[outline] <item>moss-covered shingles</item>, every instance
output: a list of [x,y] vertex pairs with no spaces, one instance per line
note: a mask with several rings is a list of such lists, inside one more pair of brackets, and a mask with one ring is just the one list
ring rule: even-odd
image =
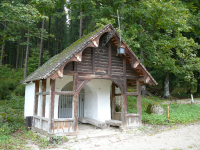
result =
[[63,64],[68,60],[75,54],[79,52],[90,43],[93,38],[106,29],[112,25],[107,25],[102,28],[100,28],[89,34],[85,36],[84,36],[80,39],[75,42],[65,49],[60,53],[54,56],[48,61],[42,65],[42,66],[35,70],[35,71],[22,81],[21,82],[22,84],[25,83],[37,80],[43,79],[49,76],[54,72]]

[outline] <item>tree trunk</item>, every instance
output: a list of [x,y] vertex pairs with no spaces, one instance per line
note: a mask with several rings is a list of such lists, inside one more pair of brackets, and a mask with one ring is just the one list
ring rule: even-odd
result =
[[197,87],[197,92],[196,93],[200,94],[200,73],[198,71],[197,76],[198,76],[197,79],[198,82]]
[[58,17],[56,17],[56,32],[55,45],[55,53],[54,51],[55,54],[53,55],[57,54],[57,47],[58,39],[57,35],[58,31]]
[[50,55],[50,33],[51,21],[51,16],[49,16],[49,25],[48,34],[49,32],[48,41],[48,51]]
[[[43,52],[43,43],[44,39],[43,38],[43,33],[44,35],[43,31],[45,27],[45,19],[43,19],[42,22],[42,28],[41,37],[40,50],[39,62],[38,66],[39,68],[42,64]],[[45,13],[42,14],[45,15]]]
[[3,58],[3,54],[5,46],[4,42],[5,44],[5,40],[3,40],[3,42],[1,54],[0,63],[0,67],[2,64]]
[[80,25],[79,38],[81,38],[83,34],[82,35],[83,24],[83,20],[82,16],[83,12],[81,11],[80,11],[80,17],[81,15],[80,21]]
[[70,21],[70,45],[71,45],[73,41],[73,37],[72,39],[73,36],[72,29],[72,18]]
[[[3,57],[5,46],[5,40],[3,40],[2,51],[1,52],[0,63],[0,67],[2,65],[3,61]],[[6,29],[6,23],[5,21],[4,30],[5,32]]]
[[164,83],[164,94],[165,98],[169,98],[170,97],[169,84],[169,73],[167,73]]
[[20,39],[19,37],[17,49],[16,64],[16,69],[18,69],[19,57],[20,44]]
[[29,30],[28,28],[28,33],[27,42],[26,55],[25,61],[24,74],[24,78],[28,77],[27,76],[28,64],[29,53],[30,43],[29,44],[30,41]]

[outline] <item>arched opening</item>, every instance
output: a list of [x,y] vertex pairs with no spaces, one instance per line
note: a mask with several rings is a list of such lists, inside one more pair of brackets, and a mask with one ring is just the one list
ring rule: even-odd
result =
[[[72,118],[73,116],[73,95],[61,95],[59,96],[58,107],[58,118]],[[85,95],[85,91],[83,88],[79,93],[79,100],[78,104],[79,108],[78,111],[78,116],[80,117],[84,117],[84,107]],[[62,91],[73,91],[73,81],[72,81],[68,83],[62,88]]]

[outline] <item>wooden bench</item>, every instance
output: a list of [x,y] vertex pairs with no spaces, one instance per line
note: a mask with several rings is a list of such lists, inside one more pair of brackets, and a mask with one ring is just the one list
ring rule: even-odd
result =
[[122,121],[116,120],[106,120],[105,123],[110,126],[110,125],[113,126],[119,126],[120,127],[122,123]]
[[79,116],[78,121],[82,123],[86,123],[94,125],[96,127],[101,128],[105,128],[106,127],[106,123],[90,118],[86,117],[80,117]]

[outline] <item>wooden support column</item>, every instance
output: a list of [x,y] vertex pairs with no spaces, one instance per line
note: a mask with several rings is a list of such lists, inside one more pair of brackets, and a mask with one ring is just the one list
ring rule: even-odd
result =
[[49,116],[50,114],[49,121],[49,133],[53,133],[54,131],[54,105],[55,93],[54,95],[55,89],[55,80],[51,79],[50,80],[51,94],[51,96],[50,101],[51,99],[50,104],[50,109]]
[[111,59],[112,59],[111,56],[112,56],[111,53],[111,43],[109,41],[108,46],[109,46],[108,51],[108,60],[109,58],[108,65],[108,75],[111,75],[111,62],[112,64]]
[[121,116],[122,126],[124,129],[127,125],[126,121],[127,107],[127,93],[126,95],[127,92],[126,81],[125,79],[123,84],[121,85],[123,85],[122,88],[123,86],[122,93],[122,107]]
[[95,75],[95,49],[93,48],[91,48],[92,60],[91,59],[92,63],[92,71]]
[[136,84],[137,84],[137,94],[138,92],[137,101],[137,114],[141,115],[139,116],[140,124],[142,124],[142,112],[141,99],[141,84],[138,80]]
[[74,120],[73,125],[73,131],[76,132],[78,131],[78,95],[79,97],[78,93],[79,95],[78,90],[78,84],[77,79],[77,75],[78,74],[74,75],[73,80],[73,84],[75,95],[74,93],[73,102],[73,106],[74,104],[73,109],[74,112],[73,115]]
[[37,80],[36,82],[35,80],[35,102],[34,111],[34,115],[38,115],[38,95],[36,95],[37,92],[39,92],[39,80]]
[[[45,111],[46,99],[46,95],[42,95],[42,117],[45,117]],[[46,79],[43,79],[42,82],[42,92],[46,92]]]
[[115,112],[115,85],[113,81],[112,83],[112,109],[111,113],[112,117],[111,115],[112,118],[110,119],[116,119],[114,118]]
[[123,57],[123,75],[126,76],[126,59],[127,58]]

